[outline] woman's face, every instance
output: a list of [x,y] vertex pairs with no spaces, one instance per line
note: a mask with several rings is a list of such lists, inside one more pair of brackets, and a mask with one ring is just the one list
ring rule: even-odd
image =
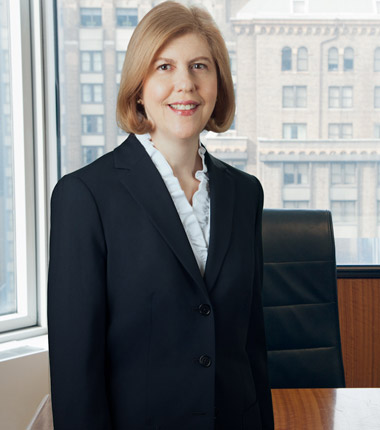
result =
[[212,113],[215,105],[217,94],[217,78],[216,67],[208,45],[201,37],[195,34],[186,34],[170,41],[159,51],[152,65],[148,76],[143,86],[142,99],[147,117],[153,124],[152,139],[158,141],[168,140],[197,141],[200,133],[204,128]]

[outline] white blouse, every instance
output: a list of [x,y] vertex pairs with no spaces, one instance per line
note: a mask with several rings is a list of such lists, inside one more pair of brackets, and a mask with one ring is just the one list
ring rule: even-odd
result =
[[137,139],[141,142],[161,175],[164,182],[171,196],[180,218],[192,249],[202,276],[204,275],[208,252],[210,229],[210,202],[209,181],[205,159],[205,149],[199,142],[199,147],[198,152],[201,157],[203,169],[195,172],[195,178],[200,182],[197,190],[194,194],[192,199],[193,205],[190,204],[178,180],[174,175],[171,167],[160,151],[154,146],[148,133],[143,135],[136,135]]

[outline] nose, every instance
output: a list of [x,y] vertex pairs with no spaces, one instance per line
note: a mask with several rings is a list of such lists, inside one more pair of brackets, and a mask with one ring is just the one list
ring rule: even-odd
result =
[[186,68],[182,70],[178,70],[175,83],[175,89],[180,92],[191,92],[195,90],[196,86],[194,78],[192,75],[190,70]]

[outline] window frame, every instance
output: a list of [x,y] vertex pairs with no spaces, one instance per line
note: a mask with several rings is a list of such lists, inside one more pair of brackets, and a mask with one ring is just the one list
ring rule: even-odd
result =
[[[80,17],[80,27],[83,28],[97,28],[102,27],[102,8],[96,7],[80,7],[79,13]],[[89,25],[84,23],[84,19],[86,16],[91,18],[91,24]],[[91,11],[92,12],[88,15],[84,14],[84,11],[88,11],[87,12]],[[100,21],[96,22],[97,20],[93,18],[99,17],[97,16],[100,16]],[[97,11],[101,12],[98,14],[94,12],[99,12]]]
[[[132,7],[115,7],[116,28],[134,28],[137,26],[138,22],[138,8]],[[136,12],[136,15],[134,15],[126,13],[124,16],[126,18],[128,23],[131,17],[136,17],[136,25],[123,25],[119,24],[119,18],[123,17],[123,14],[118,14],[122,11],[132,11]]]
[[[307,107],[307,86],[305,85],[284,85],[282,88],[282,108],[289,109],[306,109]],[[292,98],[291,105],[286,105],[285,100],[288,98],[289,101],[289,96],[285,94],[286,90],[290,90],[288,89],[292,89]],[[301,95],[298,93],[302,90],[300,89],[305,89],[305,105],[299,105],[298,102],[301,98],[302,101]]]
[[286,46],[282,48],[281,53],[281,71],[291,71],[292,69],[292,48],[288,46]]
[[[0,343],[45,334],[47,330],[46,306],[47,258],[48,237],[47,214],[48,202],[46,190],[47,185],[46,152],[46,124],[52,113],[44,110],[50,105],[45,97],[48,83],[48,69],[50,74],[56,72],[42,60],[52,54],[51,47],[52,39],[43,42],[43,16],[52,16],[52,6],[48,1],[43,12],[38,2],[19,0],[12,0],[12,5],[10,9],[11,55],[9,66],[13,81],[18,83],[11,87],[13,110],[13,117],[18,118],[12,125],[14,150],[13,150],[15,202],[14,228],[17,233],[15,245],[16,253],[16,279],[19,299],[22,303],[18,313],[0,317]],[[54,30],[53,23],[49,19],[44,28]],[[55,120],[50,125],[55,128]],[[31,130],[26,134],[24,130]]]
[[339,50],[335,46],[328,48],[328,72],[337,71],[339,70]]

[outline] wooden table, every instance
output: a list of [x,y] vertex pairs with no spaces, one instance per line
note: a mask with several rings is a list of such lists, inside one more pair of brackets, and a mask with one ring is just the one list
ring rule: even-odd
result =
[[380,388],[344,388],[342,389],[273,389],[272,392],[275,422],[275,430],[380,430]]

